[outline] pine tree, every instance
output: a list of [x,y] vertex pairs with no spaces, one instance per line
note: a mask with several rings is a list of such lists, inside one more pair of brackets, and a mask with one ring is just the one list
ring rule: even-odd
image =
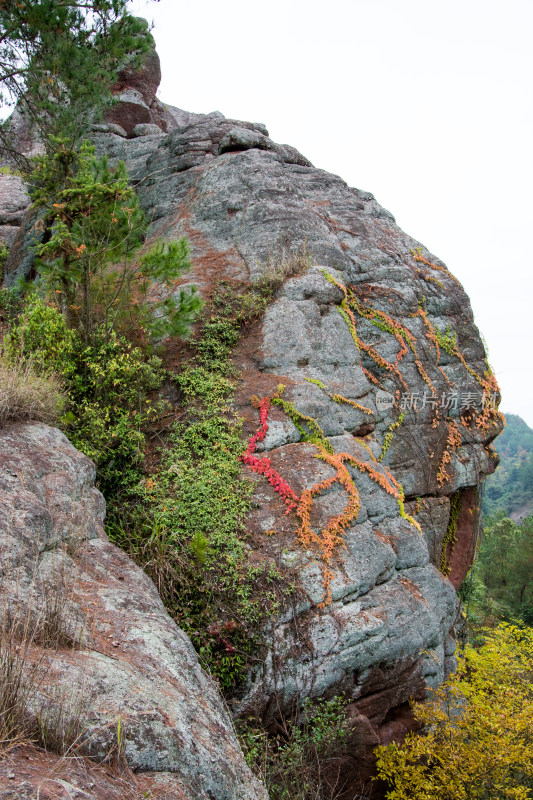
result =
[[[125,328],[128,317],[138,331],[156,340],[168,335],[184,335],[202,303],[194,288],[185,291],[176,287],[177,279],[191,267],[186,239],[170,242],[157,241],[148,248],[142,248],[147,225],[136,194],[129,185],[127,172],[123,162],[111,168],[106,157],[96,157],[93,146],[85,141],[78,152],[71,155],[65,141],[55,140],[55,152],[37,158],[31,193],[36,206],[47,210],[50,235],[36,250],[38,271],[49,295],[57,298],[69,328],[79,330],[86,345],[90,345],[93,333],[99,325],[107,342],[116,326]],[[70,166],[65,174],[65,157]]]
[[[111,101],[111,88],[119,71],[126,63],[135,64],[154,43],[146,22],[126,13],[126,0],[0,0],[0,103],[9,107],[15,104],[37,131],[48,148],[53,141],[50,137],[60,135],[68,141],[73,151],[85,136],[89,126]],[[10,136],[9,123],[0,127],[0,146],[22,161]]]

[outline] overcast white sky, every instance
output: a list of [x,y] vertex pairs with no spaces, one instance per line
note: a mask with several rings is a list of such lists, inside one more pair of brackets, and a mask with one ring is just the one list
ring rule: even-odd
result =
[[152,20],[163,76],[159,97],[166,102],[193,112],[220,111],[231,118],[265,122],[274,140],[295,146],[317,166],[341,175],[350,185],[372,192],[380,203],[394,214],[399,225],[444,260],[469,293],[478,325],[488,344],[489,356],[502,388],[504,412],[518,413],[533,427],[532,323],[533,317],[533,268],[529,239],[533,213],[533,0],[321,0],[270,0],[266,2],[204,0],[200,3],[175,0],[131,0],[131,11]]

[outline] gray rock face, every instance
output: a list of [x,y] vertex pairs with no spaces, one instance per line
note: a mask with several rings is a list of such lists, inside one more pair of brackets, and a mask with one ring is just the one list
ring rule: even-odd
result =
[[[446,266],[401,230],[371,194],[347,186],[342,179],[316,168],[294,148],[273,142],[264,125],[160,107],[169,135],[161,136],[146,119],[135,119],[144,135],[127,139],[108,130],[95,133],[97,150],[126,161],[155,236],[189,238],[195,270],[193,279],[207,296],[218,281],[254,281],[285,263],[299,264],[301,274],[285,282],[266,311],[263,322],[245,336],[234,358],[243,375],[234,404],[245,421],[245,433],[252,435],[259,428],[258,413],[250,404],[251,395],[273,398],[282,383],[286,408],[270,406],[267,434],[257,449],[295,493],[301,511],[288,516],[282,498],[265,479],[258,480],[248,526],[251,547],[294,574],[301,591],[293,606],[265,632],[266,660],[249,672],[247,684],[234,703],[234,713],[256,713],[268,720],[302,698],[347,693],[362,733],[352,755],[354,774],[363,752],[394,735],[409,697],[420,697],[453,666],[453,628],[458,610],[454,591],[466,574],[475,548],[476,484],[497,465],[489,446],[502,427],[496,411],[482,407],[482,399],[499,400],[466,294]],[[324,534],[357,498],[358,512],[340,526],[340,540],[323,560]],[[313,420],[323,433],[322,447],[305,440],[297,420]],[[302,504],[311,491],[309,526],[316,539],[304,539]],[[139,106],[150,107],[139,88],[129,86]],[[461,511],[455,523],[450,510],[460,500]],[[132,137],[132,119],[122,126]],[[454,584],[438,569],[444,565]]]
[[0,431],[0,566],[3,620],[9,611],[13,616],[32,620],[36,630],[41,630],[52,607],[63,638],[78,644],[44,649],[36,637],[32,650],[34,692],[27,699],[28,711],[52,718],[59,708],[81,708],[82,750],[98,761],[105,760],[117,745],[117,725],[123,730],[125,757],[130,768],[145,775],[143,786],[154,798],[172,795],[187,800],[266,800],[266,794],[247,769],[229,719],[213,682],[201,669],[196,655],[186,636],[168,616],[150,579],[107,539],[101,527],[106,505],[94,485],[94,465],[75,449],[60,432],[42,425],[16,425]]
[[5,243],[8,248],[11,248],[18,234],[26,213],[29,203],[29,198],[23,182],[19,177],[14,175],[5,174],[0,176],[0,242]]
[[163,135],[163,133],[157,125],[148,123],[150,124],[138,124],[134,127],[133,132],[133,136],[137,137],[153,135]]
[[[185,235],[191,243],[196,282],[207,294],[218,279],[255,280],[286,260],[308,260],[307,272],[286,282],[267,310],[259,331],[247,336],[235,359],[245,376],[234,403],[251,435],[260,425],[249,396],[273,396],[280,382],[286,387],[283,397],[300,413],[315,420],[337,454],[352,458],[347,469],[361,505],[326,567],[318,548],[298,541],[294,533],[301,521],[287,518],[281,498],[264,479],[258,483],[248,527],[253,546],[296,574],[302,589],[301,599],[264,634],[268,644],[265,661],[250,672],[247,685],[234,704],[235,714],[254,712],[268,719],[300,698],[346,693],[353,700],[353,713],[364,721],[363,750],[395,734],[394,720],[409,700],[443,679],[454,663],[453,627],[458,611],[454,587],[438,568],[447,562],[457,587],[472,561],[477,483],[496,466],[488,445],[502,427],[495,411],[483,417],[481,394],[498,391],[487,372],[484,352],[464,290],[441,262],[398,228],[393,218],[369,193],[350,188],[338,177],[315,168],[294,149],[272,142],[264,126],[211,116],[185,119],[145,157],[132,142],[122,141],[119,152],[131,162],[143,206],[153,220],[152,233],[171,238]],[[260,448],[297,496],[337,474],[335,465],[316,459],[317,447],[302,441],[297,427],[279,407],[271,407],[268,432]],[[312,528],[317,534],[347,508],[346,488],[338,481],[313,497]],[[450,498],[459,492],[464,502],[459,538],[469,542],[468,548],[450,542]],[[414,519],[402,517],[401,495]],[[327,597],[324,575],[328,568],[331,602]],[[378,401],[383,392],[392,399],[388,407]],[[108,147],[109,139],[101,138],[99,147]]]

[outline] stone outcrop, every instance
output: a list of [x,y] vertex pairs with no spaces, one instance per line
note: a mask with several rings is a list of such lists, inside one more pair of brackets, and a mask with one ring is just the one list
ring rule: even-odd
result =
[[0,242],[3,242],[10,249],[14,243],[24,219],[29,203],[29,199],[23,182],[17,175],[0,174]]
[[[212,680],[202,671],[189,640],[167,614],[152,582],[123,552],[109,542],[101,527],[106,505],[94,485],[95,470],[91,461],[73,448],[63,434],[42,424],[11,426],[0,431],[0,561],[2,616],[2,649],[8,647],[10,630],[22,641],[30,644],[25,673],[33,688],[24,698],[26,717],[39,717],[48,732],[76,730],[75,750],[98,762],[118,761],[130,775],[129,783],[123,776],[84,763],[55,765],[50,757],[31,750],[13,754],[0,771],[1,798],[26,796],[8,793],[25,782],[34,792],[40,780],[42,798],[63,769],[63,781],[79,781],[83,770],[89,775],[88,796],[95,798],[114,797],[114,789],[140,787],[153,798],[174,797],[187,800],[266,800],[266,794],[247,769],[222,701]],[[32,620],[20,632],[11,620]]]
[[106,112],[105,119],[106,123],[119,128],[114,132],[128,137],[143,135],[141,126],[151,125],[158,132],[167,131],[168,125],[165,115],[165,106],[157,100],[156,95],[161,78],[161,73],[159,56],[155,50],[151,50],[143,59],[142,68],[138,70],[127,68],[120,72],[117,83],[113,88],[116,103]]
[[[235,715],[256,714],[268,724],[302,699],[345,694],[350,700],[349,712],[358,724],[344,756],[346,774],[354,786],[367,775],[363,760],[377,743],[388,741],[409,728],[408,700],[440,682],[454,665],[454,626],[460,613],[455,591],[465,577],[475,552],[478,512],[477,486],[498,462],[489,445],[502,428],[495,404],[499,398],[465,292],[443,263],[403,232],[370,193],[351,188],[339,177],[316,168],[293,147],[274,143],[263,125],[167,108],[164,120],[132,113],[94,132],[97,150],[126,161],[151,225],[151,235],[169,239],[186,236],[191,246],[195,281],[207,299],[219,281],[254,282],[284,265],[299,274],[285,281],[259,322],[244,335],[233,360],[241,375],[234,404],[250,437],[259,431],[253,456],[270,458],[270,468],[292,492],[255,474],[254,510],[248,521],[249,543],[256,558],[271,561],[295,580],[300,590],[293,603],[265,630],[265,660],[251,669],[244,687],[232,700]],[[150,109],[155,80],[126,78],[121,93],[138,92],[136,104]],[[131,755],[144,770],[151,767],[132,742]],[[23,268],[20,261],[10,263],[11,278]],[[242,471],[254,479],[252,456]]]
[[[496,410],[483,407],[483,399],[499,400],[465,292],[443,263],[400,230],[392,217],[369,193],[348,187],[339,177],[320,171],[293,148],[273,143],[264,126],[211,116],[185,122],[165,137],[152,138],[147,158],[136,142],[99,135],[98,147],[130,162],[144,208],[153,221],[152,234],[171,238],[185,235],[191,244],[197,284],[207,297],[218,280],[254,281],[284,261],[305,260],[309,268],[285,283],[266,312],[263,323],[243,340],[234,359],[243,376],[235,403],[250,435],[261,426],[250,396],[273,397],[280,383],[286,387],[283,397],[297,413],[315,420],[335,453],[351,457],[350,478],[359,496],[360,509],[328,566],[314,548],[295,541],[295,522],[285,515],[284,501],[264,479],[257,484],[249,527],[252,547],[297,576],[304,598],[269,630],[266,661],[251,671],[245,691],[233,702],[235,714],[257,713],[267,722],[297,699],[345,692],[353,701],[353,713],[359,721],[359,754],[404,729],[406,703],[443,679],[454,665],[454,625],[460,612],[454,591],[466,575],[475,550],[478,484],[498,463],[489,445],[502,427]],[[268,433],[262,445],[275,469],[297,495],[335,477],[337,466],[319,459],[316,446],[302,441],[301,430],[279,406],[271,406]],[[313,530],[320,531],[347,507],[348,498],[340,480],[318,493],[313,504]],[[331,568],[331,602],[320,608],[326,595],[324,571]],[[352,751],[353,773],[359,756]]]

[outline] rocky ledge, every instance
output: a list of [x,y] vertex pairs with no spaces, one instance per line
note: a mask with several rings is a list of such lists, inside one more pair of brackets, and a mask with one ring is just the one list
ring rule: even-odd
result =
[[58,759],[30,747],[14,749],[0,766],[0,798],[23,798],[72,796],[67,788],[95,799],[145,796],[186,800],[266,800],[267,794],[247,769],[221,698],[213,681],[203,672],[189,640],[168,616],[152,582],[125,554],[107,540],[102,527],[105,510],[103,498],[94,487],[95,470],[91,461],[73,448],[61,432],[40,424],[10,426],[0,432],[0,562],[2,617],[0,624],[2,664],[10,657],[21,663],[25,688],[18,700],[18,712],[30,727],[35,723],[47,741],[59,742],[75,759]]

